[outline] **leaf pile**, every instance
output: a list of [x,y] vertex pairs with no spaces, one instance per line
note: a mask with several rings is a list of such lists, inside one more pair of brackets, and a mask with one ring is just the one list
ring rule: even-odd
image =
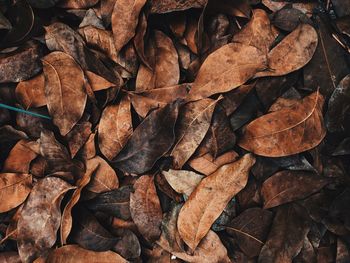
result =
[[235,263],[350,263],[350,1],[340,0],[231,0],[7,0],[0,3],[0,262],[47,263],[89,262],[96,263],[152,262]]

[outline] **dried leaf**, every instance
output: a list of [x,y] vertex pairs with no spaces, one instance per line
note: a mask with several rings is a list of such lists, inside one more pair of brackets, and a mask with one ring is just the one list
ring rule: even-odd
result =
[[68,263],[72,262],[81,263],[86,262],[87,258],[90,263],[126,263],[127,261],[115,252],[109,251],[101,252],[97,252],[89,250],[82,248],[77,245],[67,245],[62,247],[58,248],[51,252],[47,258],[46,263]]
[[258,72],[254,77],[273,76],[278,76],[285,75],[292,72],[297,70],[305,66],[312,58],[315,52],[316,48],[318,44],[318,38],[316,30],[308,24],[300,24],[297,28],[288,35],[275,47],[269,52],[267,56],[268,64],[268,70],[266,71]]
[[140,232],[145,239],[151,242],[155,241],[161,235],[160,227],[162,219],[162,212],[159,199],[157,195],[156,189],[154,183],[154,177],[152,176],[144,175],[137,180],[134,185],[135,192],[130,195],[130,208],[131,216],[137,227]]
[[265,69],[267,65],[266,56],[263,51],[261,51],[255,47],[246,45],[239,43],[230,43],[218,49],[209,55],[200,68],[196,78],[189,93],[189,100],[196,100],[201,98],[205,98],[218,93],[227,92],[238,87],[254,76],[256,73]]
[[72,57],[62,52],[57,52],[50,53],[50,54],[43,58],[45,81],[45,92],[47,100],[47,104],[49,112],[53,119],[54,124],[59,128],[61,135],[66,135],[80,119],[84,110],[87,97],[84,87],[84,75],[82,70]]
[[[304,98],[299,102],[290,107],[279,110],[260,117],[247,125],[243,136],[238,144],[243,148],[259,155],[271,157],[277,157],[286,156],[298,153],[314,148],[321,142],[325,135],[325,129],[323,124],[322,109],[324,98],[317,92],[315,92]],[[293,140],[288,139],[293,137]]]
[[95,171],[94,175],[93,175],[89,184],[86,188],[88,190],[95,193],[101,193],[113,190],[118,188],[119,186],[119,181],[116,173],[112,168],[105,160],[98,156],[95,157],[90,159],[86,161],[86,166],[88,171],[92,169],[98,165],[98,167]]
[[202,180],[197,187],[192,193],[189,198],[180,211],[177,225],[181,237],[193,252],[201,240],[208,232],[211,226],[220,215],[228,203],[238,192],[244,188],[247,182],[250,168],[255,163],[255,159],[252,155],[247,154],[238,161],[222,166],[215,172]]
[[22,262],[17,252],[1,252],[0,255],[0,261],[4,263],[20,263]]
[[84,9],[95,5],[100,0],[63,0],[59,1],[59,6],[63,8],[72,9]]
[[31,191],[32,185],[32,177],[30,174],[12,173],[0,173],[0,192],[1,200],[4,200],[0,204],[0,213],[6,212],[18,206],[24,202]]
[[117,53],[134,37],[136,29],[138,23],[138,19],[140,12],[142,8],[145,4],[147,0],[116,0],[113,11],[111,21],[116,50]]
[[132,122],[130,104],[128,97],[124,96],[118,104],[114,105],[110,105],[105,108],[102,114],[98,130],[98,135],[99,147],[104,156],[109,160],[112,160],[122,149],[131,135],[133,131],[132,126]]
[[17,85],[16,90],[16,97],[17,99],[25,109],[27,109],[33,107],[39,107],[44,106],[46,105],[45,88],[45,82],[44,73],[43,75],[42,73],[37,76],[33,78],[26,81],[22,81]]
[[177,119],[180,104],[179,100],[162,108],[154,111],[137,127],[125,146],[113,161],[113,166],[127,173],[140,174],[144,173],[151,169],[157,160],[165,154],[170,149],[173,144],[175,139],[174,130],[175,123]]
[[151,8],[151,13],[165,13],[177,11],[181,11],[192,8],[203,8],[205,5],[207,1],[205,0],[192,0],[184,1],[178,0],[172,1],[168,0],[160,1],[155,0],[151,0],[150,2]]
[[79,121],[73,128],[65,137],[67,139],[70,152],[72,158],[76,157],[75,156],[88,139],[91,133],[91,123],[87,121]]
[[53,177],[48,177],[39,181],[33,188],[21,212],[17,227],[17,243],[20,257],[23,262],[31,262],[36,258],[47,253],[49,248],[53,246],[56,241],[56,236],[60,223],[61,218],[60,205],[62,199],[65,193],[73,187],[61,179]]
[[196,150],[204,138],[210,126],[212,115],[217,104],[221,97],[217,100],[208,99],[204,99],[197,101],[191,102],[185,105],[180,114],[177,129],[176,128],[177,141],[170,155],[175,159],[173,161],[175,169],[179,169],[183,166]]
[[328,180],[312,173],[305,172],[301,171],[280,171],[275,174],[266,180],[263,184],[261,190],[261,194],[264,200],[264,208],[266,209],[277,206],[300,199],[302,199],[318,191],[324,187],[328,182]]
[[162,173],[165,177],[168,182],[171,186],[176,192],[190,196],[190,195],[200,182],[202,180],[204,176],[201,175],[194,172],[183,170],[174,170],[170,169],[167,173],[167,171],[163,171]]

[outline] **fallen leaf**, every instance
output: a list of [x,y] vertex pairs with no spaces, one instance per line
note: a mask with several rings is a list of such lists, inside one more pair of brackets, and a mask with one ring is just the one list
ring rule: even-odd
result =
[[97,91],[103,90],[111,88],[115,86],[115,84],[96,74],[92,72],[87,70],[86,72],[85,70],[85,75],[88,81],[91,86],[92,91],[96,92]]
[[208,232],[211,226],[220,215],[230,200],[240,191],[244,188],[248,180],[249,171],[255,162],[255,158],[251,155],[247,154],[237,161],[220,167],[217,171],[202,180],[197,187],[192,193],[180,211],[177,223],[178,229],[181,237],[193,252],[201,240]]
[[32,185],[32,177],[30,174],[14,173],[0,173],[0,195],[3,200],[0,205],[0,213],[6,212],[18,206],[24,202],[31,191]]
[[216,100],[208,99],[204,99],[188,103],[184,106],[180,113],[178,123],[176,129],[176,143],[170,154],[173,158],[174,168],[179,170],[183,166],[196,150],[204,138],[210,126],[211,121],[213,113],[217,103],[221,98]]
[[183,2],[185,1],[178,0],[172,1],[168,0],[164,1],[151,0],[150,2],[151,8],[151,13],[165,13],[177,11],[181,11],[192,8],[203,8],[208,0],[190,0]]
[[47,102],[49,112],[53,119],[54,124],[59,128],[61,135],[66,135],[80,119],[85,108],[87,97],[84,87],[84,75],[82,70],[72,57],[62,52],[53,52],[43,58],[45,81],[45,91]]
[[99,147],[104,156],[109,160],[112,160],[122,149],[125,145],[131,135],[133,131],[130,104],[130,102],[127,96],[124,96],[118,104],[112,105],[107,106],[103,111],[99,125],[98,131],[98,135]]
[[272,11],[275,12],[282,9],[283,8],[287,5],[293,4],[292,5],[292,7],[301,11],[306,14],[312,15],[310,14],[312,14],[315,7],[316,7],[316,3],[313,2],[309,3],[300,2],[292,3],[288,1],[277,1],[279,2],[272,0],[262,0],[262,3],[268,8]]
[[292,72],[297,70],[305,66],[312,58],[315,52],[316,48],[318,44],[318,38],[316,30],[312,26],[308,24],[300,24],[297,28],[288,35],[276,46],[269,52],[267,56],[268,66],[268,70],[255,73],[255,77],[272,76],[278,76],[285,75]]
[[228,224],[226,226],[226,231],[231,235],[236,238],[238,245],[243,252],[249,257],[258,256],[263,245],[267,237],[268,231],[273,218],[272,212],[258,208],[251,208],[246,210],[236,217]]
[[179,66],[178,55],[172,40],[166,35],[162,31],[155,30],[152,36],[149,41],[148,46],[148,55],[146,51],[147,60],[152,68],[152,70],[145,65],[141,64],[138,70],[136,81],[136,91],[140,92],[157,88],[172,86],[178,84],[180,76],[180,71]]
[[264,200],[264,208],[267,209],[300,199],[306,198],[308,196],[322,189],[325,185],[329,183],[327,179],[312,173],[305,172],[301,171],[288,171],[286,170],[278,172],[267,179],[263,184],[261,190],[261,194]]
[[115,237],[101,225],[95,217],[86,209],[82,207],[76,206],[73,211],[73,227],[70,236],[71,240],[86,249],[96,251],[106,251],[110,249],[117,243],[118,239]]
[[148,115],[148,113],[155,109],[164,107],[168,104],[171,103],[177,99],[183,99],[186,97],[189,86],[188,84],[181,84],[173,86],[154,89],[148,90],[141,92],[130,92],[129,95],[132,104],[134,108],[138,115],[144,118]]
[[209,175],[216,171],[217,169],[223,165],[230,163],[234,161],[238,158],[238,154],[234,151],[230,151],[221,155],[216,158],[214,157],[209,153],[206,154],[199,157],[195,157],[189,160],[188,163],[193,169],[205,175]]
[[130,208],[131,216],[137,227],[140,232],[145,239],[151,242],[155,241],[161,235],[160,227],[162,219],[162,212],[159,199],[157,195],[156,189],[154,183],[154,176],[143,175],[137,180],[134,185],[135,192],[130,194]]
[[98,167],[100,165],[97,163],[95,163],[94,166],[88,166],[84,175],[76,183],[77,188],[74,191],[70,199],[63,210],[62,217],[60,224],[60,237],[62,245],[64,245],[67,243],[67,239],[71,231],[73,223],[72,220],[72,210],[74,206],[78,203],[83,189],[90,181],[92,175]]
[[137,25],[140,12],[142,8],[145,4],[147,0],[116,0],[113,11],[111,21],[113,34],[115,42],[116,51],[117,53],[134,37]]
[[278,34],[271,24],[268,15],[264,10],[260,9],[253,10],[253,14],[251,19],[246,25],[243,29],[233,36],[232,42],[236,42],[244,44],[249,46],[253,46],[267,53],[274,41]]
[[59,4],[59,7],[70,9],[84,9],[93,6],[98,3],[98,0],[60,0],[58,6]]
[[293,258],[297,255],[303,246],[303,242],[310,229],[310,222],[305,210],[299,206],[291,204],[293,205],[288,205],[279,207],[273,221],[272,227],[270,231],[266,242],[263,247],[259,256],[258,263],[292,262]]
[[12,252],[1,252],[0,255],[0,261],[4,263],[20,263],[22,262],[17,252],[14,252],[10,251]]
[[204,177],[204,176],[201,175],[191,171],[181,170],[171,170],[171,169],[168,171],[163,171],[162,173],[165,177],[168,182],[171,186],[176,192],[190,196],[193,191]]
[[203,63],[200,69],[189,93],[189,100],[196,100],[201,98],[205,98],[218,93],[227,92],[238,87],[254,76],[258,72],[264,70],[267,66],[266,56],[263,51],[260,50],[255,47],[238,43],[230,43],[218,49],[209,55]]
[[151,169],[157,160],[165,154],[172,146],[175,140],[174,127],[177,119],[180,103],[178,100],[175,103],[169,104],[163,108],[156,110],[149,114],[145,120],[137,127],[122,150],[112,162],[113,166],[127,173],[138,174],[144,173]]
[[95,157],[90,159],[86,161],[86,166],[88,170],[92,169],[98,165],[98,167],[95,171],[94,175],[92,177],[90,182],[87,186],[86,189],[92,192],[97,193],[101,193],[113,190],[118,188],[119,186],[119,181],[116,173],[113,169],[105,160],[98,156]]
[[79,121],[65,137],[68,142],[69,149],[70,151],[71,157],[74,158],[75,156],[88,139],[91,133],[91,123],[87,121]]
[[127,261],[115,252],[109,251],[101,252],[97,252],[89,250],[84,249],[77,245],[66,245],[51,251],[46,260],[47,263],[68,263],[72,262],[81,263],[86,262],[86,259],[88,259],[90,263],[126,263]]
[[305,23],[312,24],[312,21],[308,18],[306,14],[299,10],[294,8],[289,8],[285,7],[287,8],[283,8],[275,13],[272,20],[273,24],[274,25],[279,28],[285,31],[291,32],[292,31],[301,23]]
[[[304,98],[299,102],[290,107],[279,110],[262,116],[247,125],[243,136],[238,143],[240,147],[253,152],[259,155],[271,157],[277,157],[286,156],[302,152],[316,147],[323,139],[325,135],[325,129],[323,123],[322,110],[324,99],[318,92],[315,92]],[[290,141],[288,138],[294,138]]]
[[33,107],[39,107],[44,106],[46,105],[45,88],[45,79],[43,74],[42,73],[31,79],[24,81],[22,81],[17,85],[16,90],[16,97],[17,99],[25,109],[27,109]]
[[53,177],[48,177],[39,181],[33,188],[20,214],[17,227],[17,241],[19,254],[23,262],[31,262],[38,257],[45,254],[55,244],[57,231],[59,227],[61,218],[60,205],[61,201],[68,190],[73,189],[71,185],[59,178]]

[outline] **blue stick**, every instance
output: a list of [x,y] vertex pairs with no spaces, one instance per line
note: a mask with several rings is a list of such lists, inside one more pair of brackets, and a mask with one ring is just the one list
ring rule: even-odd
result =
[[0,107],[15,111],[22,113],[28,114],[36,117],[39,117],[47,119],[51,119],[51,118],[45,115],[39,114],[34,112],[28,111],[18,108],[14,107],[1,103],[0,102]]

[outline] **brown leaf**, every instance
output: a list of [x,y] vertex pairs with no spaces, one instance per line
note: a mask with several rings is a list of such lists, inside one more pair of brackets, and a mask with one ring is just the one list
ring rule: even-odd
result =
[[292,72],[297,70],[305,66],[312,58],[315,52],[316,48],[318,44],[318,39],[316,30],[308,24],[300,24],[297,28],[288,35],[275,47],[269,52],[267,56],[268,64],[268,70],[256,73],[255,77],[272,76],[278,76],[285,75]]
[[94,92],[107,89],[112,87],[116,85],[115,84],[96,74],[92,72],[87,70],[86,72],[85,70],[85,75],[91,87]]
[[94,6],[95,4],[99,2],[99,0],[60,0],[58,6],[60,7],[70,9],[83,9]]
[[188,165],[192,167],[195,170],[205,175],[209,175],[216,171],[220,167],[226,164],[230,163],[234,161],[238,158],[238,154],[237,153],[233,151],[229,151],[229,152],[223,154],[215,158],[209,153],[206,154],[199,157],[196,157],[188,161]]
[[138,23],[138,19],[140,12],[142,8],[145,4],[147,0],[116,0],[113,11],[111,21],[114,39],[115,41],[115,45],[117,53],[134,37],[136,29]]
[[272,212],[258,208],[251,208],[246,210],[232,220],[226,227],[226,231],[231,235],[236,238],[238,244],[242,251],[249,257],[258,256],[266,238],[273,218]]
[[76,157],[75,156],[88,139],[91,133],[91,128],[92,126],[90,122],[86,121],[79,121],[73,128],[65,137],[68,142],[68,144],[70,152],[72,158]]
[[101,117],[98,130],[98,135],[99,147],[104,156],[109,160],[112,160],[122,149],[133,132],[131,115],[130,102],[127,96],[124,96],[118,104],[112,105],[107,106],[104,110]]
[[109,251],[101,252],[97,252],[89,250],[82,248],[77,245],[67,245],[56,249],[50,253],[46,260],[47,263],[68,263],[72,262],[79,263],[84,263],[88,259],[89,263],[126,263],[127,261],[115,252]]
[[264,10],[260,9],[254,9],[253,12],[252,18],[243,29],[233,36],[232,42],[236,42],[244,44],[254,46],[259,49],[265,52],[268,52],[270,48],[278,34],[271,24],[268,15]]
[[201,175],[191,171],[181,170],[171,170],[167,171],[163,171],[162,173],[165,177],[168,182],[171,186],[176,192],[190,196],[193,191],[197,186],[203,178],[204,176]]
[[263,184],[261,190],[261,194],[264,200],[264,208],[266,209],[284,204],[284,203],[291,202],[296,200],[305,198],[313,193],[317,192],[325,186],[329,182],[327,179],[315,174],[301,171],[281,171],[268,178]]
[[73,58],[62,52],[57,51],[49,54],[43,58],[45,81],[45,92],[47,100],[47,104],[49,112],[53,119],[54,124],[59,128],[61,135],[66,135],[80,119],[84,110],[87,97],[84,87],[84,75],[79,65],[75,62]]
[[92,169],[98,165],[98,167],[95,171],[94,175],[93,175],[89,184],[86,188],[88,190],[95,193],[101,193],[112,190],[117,189],[119,186],[119,181],[116,173],[112,168],[105,160],[98,156],[95,157],[86,161],[86,166],[88,171]]
[[137,180],[134,185],[135,192],[131,194],[130,199],[130,208],[131,216],[137,227],[140,232],[145,239],[151,242],[155,241],[161,235],[160,227],[162,219],[162,212],[159,199],[157,195],[156,189],[154,183],[154,176],[143,175]]
[[35,142],[27,140],[21,140],[13,147],[4,163],[3,167],[2,172],[23,173],[29,173],[31,161],[35,159],[38,155],[38,151],[34,151],[33,147],[35,150],[39,150],[39,146],[40,145]]
[[183,166],[196,150],[204,138],[210,126],[212,115],[217,104],[221,97],[217,100],[208,99],[204,99],[197,101],[191,102],[185,105],[182,110],[180,114],[179,119],[176,130],[177,139],[175,140],[177,141],[170,155],[175,159],[173,161],[175,169],[179,169]]
[[45,81],[44,74],[41,73],[33,78],[25,81],[22,81],[17,85],[16,90],[16,97],[17,99],[25,109],[27,109],[33,107],[39,107],[44,106],[46,105],[45,88]]
[[181,84],[173,86],[160,88],[148,90],[141,92],[130,92],[129,95],[132,104],[136,112],[143,118],[145,118],[151,110],[164,107],[168,104],[171,103],[177,99],[183,99],[187,96],[187,91],[190,85],[188,84]]
[[80,198],[83,188],[90,182],[92,174],[93,174],[100,164],[96,163],[95,162],[94,166],[87,166],[86,171],[82,178],[77,181],[76,184],[77,188],[74,191],[71,197],[65,207],[62,214],[62,217],[60,225],[60,236],[62,245],[65,245],[67,243],[67,239],[71,231],[72,225],[72,211],[73,207],[77,204]]
[[0,255],[0,261],[4,263],[20,263],[22,262],[17,252],[1,252]]
[[47,253],[47,250],[53,246],[56,241],[56,236],[60,223],[61,218],[60,205],[62,199],[65,193],[73,187],[61,179],[53,177],[48,177],[39,181],[33,188],[21,212],[17,228],[18,234],[17,243],[20,257],[23,262],[31,262],[36,258]]
[[301,11],[304,13],[308,14],[312,14],[315,7],[316,7],[316,3],[314,2],[309,3],[305,3],[301,1],[300,2],[292,3],[288,1],[284,1],[266,0],[262,0],[262,3],[268,8],[272,11],[275,12],[283,8],[287,5],[293,4],[292,5],[292,7]]
[[197,187],[192,193],[187,201],[182,208],[179,215],[177,224],[180,235],[193,252],[203,237],[207,234],[211,226],[225,208],[228,203],[238,192],[244,188],[247,182],[250,168],[252,167],[255,162],[255,158],[251,155],[247,154],[237,161],[220,167],[217,171],[202,180]]
[[323,139],[326,133],[323,122],[322,110],[324,99],[318,92],[315,92],[304,98],[299,102],[289,107],[262,116],[247,125],[243,136],[239,142],[239,146],[247,150],[259,155],[271,157],[277,157],[286,156],[302,152],[316,147]]
[[116,234],[120,239],[117,244],[113,247],[113,250],[125,258],[130,260],[139,258],[141,254],[141,246],[137,236],[130,230],[128,229],[117,229]]
[[31,191],[32,185],[32,177],[30,174],[14,173],[0,173],[0,194],[2,202],[0,204],[0,213],[6,212],[18,206],[24,202]]
[[73,222],[74,224],[70,236],[73,241],[78,244],[82,247],[89,250],[98,251],[106,251],[110,249],[117,243],[118,239],[105,229],[91,213],[87,209],[78,206],[74,208],[73,215]]
[[144,173],[151,169],[157,160],[167,153],[172,146],[175,140],[174,129],[175,123],[177,119],[180,104],[179,100],[162,108],[154,111],[137,127],[125,146],[113,161],[113,166],[127,173],[140,174]]
[[298,254],[302,247],[304,239],[309,231],[310,227],[310,222],[305,210],[298,206],[291,204],[293,205],[282,206],[278,208],[277,213],[273,221],[272,227],[268,236],[268,238],[260,253],[258,263],[269,263],[292,262],[293,258]]
[[0,54],[0,83],[13,82],[17,82],[29,79],[34,76],[41,71],[42,67],[40,60],[42,53],[41,47],[36,44],[30,43],[12,52],[5,54]]
[[189,100],[195,100],[211,96],[218,93],[227,92],[238,87],[254,76],[256,73],[265,69],[267,65],[266,56],[264,52],[255,47],[238,43],[230,43],[218,49],[209,55],[200,68],[196,78],[189,93]]
[[155,30],[153,35],[148,44],[148,50],[147,59],[149,63],[153,70],[149,69],[146,65],[141,64],[139,68],[136,80],[136,91],[140,92],[151,89],[172,86],[178,84],[180,76],[180,71],[179,66],[178,55],[172,40],[161,31]]
[[203,8],[208,0],[189,0],[185,1],[177,0],[164,0],[162,1],[152,0],[150,1],[151,9],[151,13],[165,13],[177,11],[181,11],[192,8]]

